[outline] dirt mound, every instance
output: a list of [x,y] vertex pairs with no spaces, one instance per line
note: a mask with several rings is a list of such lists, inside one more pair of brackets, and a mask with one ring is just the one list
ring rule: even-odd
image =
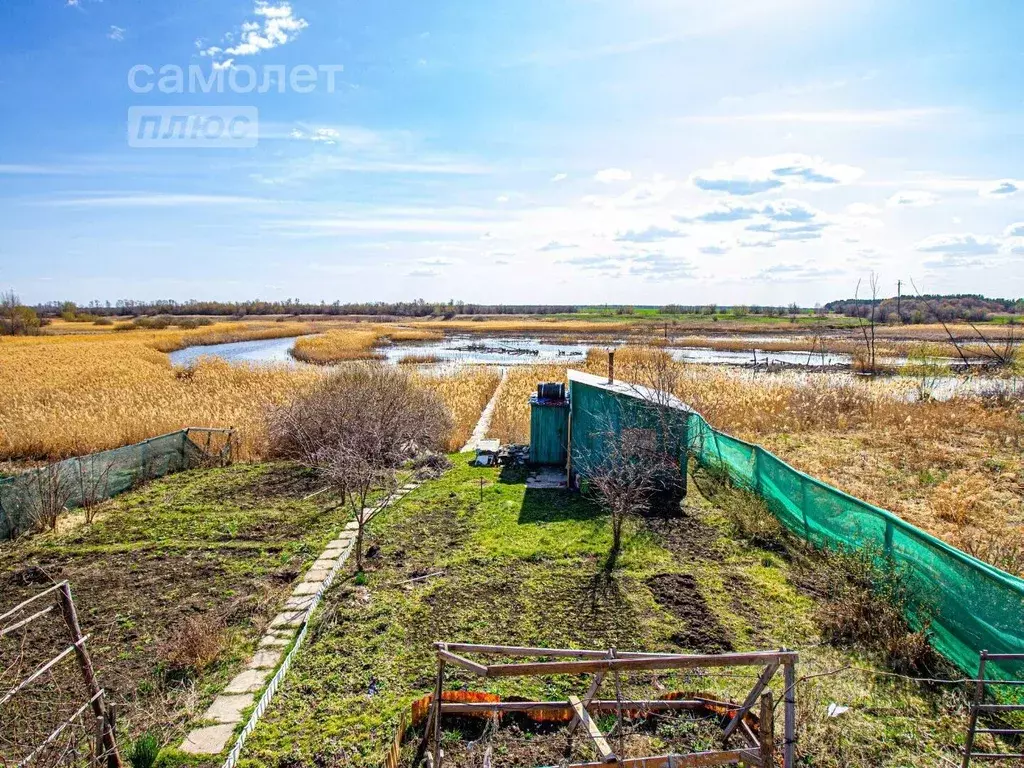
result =
[[687,625],[685,629],[672,635],[670,639],[684,650],[708,653],[733,651],[733,646],[728,633],[708,605],[701,593],[695,579],[689,574],[660,574],[645,582],[659,604]]

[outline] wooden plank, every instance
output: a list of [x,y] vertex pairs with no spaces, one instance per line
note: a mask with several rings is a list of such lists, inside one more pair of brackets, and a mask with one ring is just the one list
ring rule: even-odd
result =
[[[705,768],[712,766],[732,765],[742,762],[749,762],[758,759],[756,753],[749,750],[727,750],[696,753],[685,755],[669,755],[624,759],[617,762],[621,768]],[[570,764],[565,768],[605,768],[605,763],[586,763]]]
[[587,731],[604,763],[612,763],[617,761],[617,757],[608,744],[604,736],[583,705],[578,697],[570,695],[567,700],[575,713],[576,717],[582,724]]
[[778,668],[778,664],[773,663],[768,665],[762,673],[737,712],[724,730],[723,735],[723,746],[726,746],[731,735],[741,723],[743,718],[757,700],[774,675]]
[[660,657],[625,658],[593,660],[562,661],[488,665],[488,677],[503,677],[560,674],[584,674],[598,671],[672,669],[760,665],[769,663],[792,664],[798,656],[794,653],[782,652],[756,652],[709,655],[676,655]]
[[487,677],[487,667],[450,652],[438,649],[437,653],[438,657],[469,670],[480,676]]
[[[446,643],[447,648],[454,651],[478,653],[488,655],[533,656],[541,656],[602,659],[608,657],[608,650],[549,648],[522,646],[507,646],[461,643]],[[661,653],[629,652],[617,652],[618,657],[629,657],[640,658],[674,656],[679,654]]]

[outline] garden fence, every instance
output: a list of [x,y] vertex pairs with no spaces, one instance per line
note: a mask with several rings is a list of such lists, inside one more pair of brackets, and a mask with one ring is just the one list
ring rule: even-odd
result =
[[[891,513],[851,496],[797,470],[764,449],[717,431],[695,412],[690,417],[689,433],[692,452],[701,464],[725,470],[734,483],[761,496],[786,529],[817,548],[875,552],[897,570],[908,597],[908,619],[915,629],[927,628],[934,647],[966,673],[974,672],[981,649],[994,654],[1012,654],[1024,651],[1024,580],[978,560],[913,526]],[[1024,678],[1024,660],[994,662],[1004,677]]]
[[234,430],[199,428],[189,428],[119,448],[69,459],[6,478],[0,478],[0,540],[10,539],[45,525],[65,509],[87,507],[128,490],[142,482],[192,467],[230,462]]

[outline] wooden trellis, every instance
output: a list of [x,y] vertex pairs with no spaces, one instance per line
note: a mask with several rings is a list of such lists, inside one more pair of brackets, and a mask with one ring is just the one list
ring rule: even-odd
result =
[[[784,727],[783,768],[793,768],[795,761],[795,694],[797,653],[785,650],[706,655],[666,654],[605,650],[559,649],[454,643],[435,643],[438,664],[434,694],[416,760],[425,754],[433,768],[441,768],[441,718],[446,714],[490,714],[521,711],[559,710],[571,713],[570,731],[585,730],[602,762],[572,764],[567,768],[604,768],[612,764],[629,768],[681,768],[693,766],[745,765],[766,767],[775,765],[774,723],[772,695],[767,687],[781,667],[784,681]],[[722,749],[698,753],[626,758],[616,753],[591,716],[592,712],[616,712],[617,718],[616,732],[623,733],[623,712],[707,709],[711,705],[725,708],[731,718],[723,731]],[[741,704],[727,704],[699,698],[676,700],[651,699],[627,700],[621,697],[619,673],[637,671],[735,667],[763,667],[759,677]],[[590,686],[582,696],[571,695],[565,701],[444,702],[445,669],[450,663],[484,678],[519,677],[564,674],[592,674]],[[551,657],[558,660],[491,664],[481,664],[460,654],[531,658]],[[598,691],[609,673],[615,680],[616,699],[597,699]],[[743,719],[760,702],[760,721],[757,735]],[[747,744],[730,748],[730,740],[739,735]]]

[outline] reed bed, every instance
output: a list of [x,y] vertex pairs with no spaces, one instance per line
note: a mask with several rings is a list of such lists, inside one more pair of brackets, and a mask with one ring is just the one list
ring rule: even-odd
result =
[[353,323],[342,324],[332,323],[327,331],[319,335],[297,340],[291,355],[296,359],[308,363],[325,365],[356,360],[378,360],[384,357],[376,348],[386,344],[417,341],[440,341],[444,334],[435,330],[387,324]]
[[[293,368],[279,365],[233,365],[215,358],[203,358],[188,368],[173,368],[163,350],[198,344],[293,335],[306,324],[272,323],[240,323],[206,327],[195,331],[137,331],[129,333],[0,338],[0,387],[6,396],[0,401],[0,462],[9,461],[12,467],[114,448],[188,426],[235,427],[239,435],[239,458],[256,460],[266,456],[265,409],[285,402],[324,374],[314,367]],[[461,446],[470,434],[501,376],[494,370],[471,368],[440,376],[419,375],[424,384],[438,391],[452,411],[456,427],[451,444]]]
[[[752,374],[741,371],[679,364],[664,359],[662,350],[627,347],[616,354],[616,378],[644,383],[654,359],[673,366],[677,396],[700,412],[713,426],[748,441],[759,443],[792,465],[852,495],[889,510],[917,526],[1000,567],[1024,575],[1024,409],[1020,403],[997,403],[974,397],[959,397],[944,402],[915,398],[914,383],[904,379],[857,380],[843,374]],[[593,373],[606,373],[606,355],[591,352],[586,367]]]
[[447,406],[453,417],[454,427],[449,440],[448,450],[453,452],[459,450],[469,439],[484,409],[491,398],[501,379],[501,375],[496,369],[483,366],[460,369],[455,373],[436,375],[426,373],[414,375],[414,381],[438,393]]
[[442,362],[442,358],[436,355],[428,354],[411,354],[403,357],[398,360],[399,365],[430,365]]

